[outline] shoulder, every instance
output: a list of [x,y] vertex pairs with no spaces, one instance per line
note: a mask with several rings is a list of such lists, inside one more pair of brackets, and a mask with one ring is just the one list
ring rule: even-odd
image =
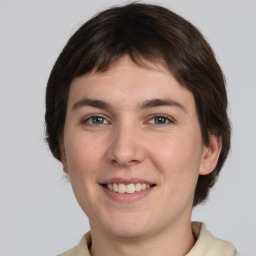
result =
[[[217,256],[215,255],[222,256],[240,256],[233,245],[230,242],[222,240],[213,236],[207,229],[205,224],[198,222],[192,222],[192,228],[194,236],[197,240],[194,246],[186,256]],[[78,245],[67,251],[57,256],[90,256],[89,250],[91,243],[91,236],[90,231],[83,236]]]
[[91,236],[90,231],[83,236],[78,245],[67,251],[63,253],[58,255],[59,256],[90,256],[89,248],[91,243]]
[[208,256],[237,256],[235,247],[229,242],[215,237],[208,231],[205,224],[198,222],[192,222],[192,227],[193,233],[197,240],[194,246],[191,250],[186,256],[197,256],[201,255]]

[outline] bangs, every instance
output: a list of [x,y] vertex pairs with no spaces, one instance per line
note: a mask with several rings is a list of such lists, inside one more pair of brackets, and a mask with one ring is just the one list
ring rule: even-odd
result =
[[[69,43],[78,51],[71,53],[70,61],[75,68],[73,71],[72,78],[94,71],[97,72],[103,72],[109,69],[111,65],[117,62],[123,56],[127,55],[139,66],[146,67],[143,59],[147,60],[153,63],[160,63],[165,65],[174,59],[170,46],[170,42],[167,42],[166,38],[162,37],[159,32],[159,26],[157,25],[155,20],[151,17],[145,17],[142,15],[123,15],[119,14],[116,21],[112,23],[104,19],[105,23],[95,28],[94,26],[90,26],[91,21],[84,25],[85,29],[81,28],[83,35],[75,35],[75,39],[73,41],[68,43],[67,47],[69,48]],[[82,38],[81,40],[77,40],[77,38]],[[94,17],[98,19],[100,17]],[[156,25],[158,28],[154,28]]]

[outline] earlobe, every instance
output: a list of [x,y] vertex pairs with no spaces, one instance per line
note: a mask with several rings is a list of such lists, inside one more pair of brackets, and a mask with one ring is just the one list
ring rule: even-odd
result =
[[217,164],[222,147],[222,138],[219,136],[214,135],[210,135],[209,138],[209,145],[204,147],[204,152],[203,152],[201,164],[199,172],[200,175],[206,175],[212,172],[215,168]]
[[63,170],[64,172],[68,174],[69,173],[68,170],[66,162],[64,163],[62,160]]
[[67,161],[64,147],[62,143],[60,143],[60,148],[61,158],[61,162],[63,166],[63,171],[68,174],[69,173],[68,170]]
[[63,171],[68,174],[69,173],[67,163],[67,161],[64,153],[63,155],[62,153],[61,160],[63,167]]

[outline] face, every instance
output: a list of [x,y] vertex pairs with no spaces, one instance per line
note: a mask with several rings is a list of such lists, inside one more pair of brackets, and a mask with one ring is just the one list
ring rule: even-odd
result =
[[213,157],[214,147],[205,147],[203,144],[193,95],[176,81],[170,72],[161,65],[155,65],[146,61],[147,68],[139,67],[127,57],[123,57],[107,71],[102,73],[90,73],[74,79],[71,85],[68,101],[62,148],[64,169],[70,176],[72,186],[76,197],[81,207],[88,217],[92,230],[97,230],[116,237],[129,238],[151,236],[165,230],[172,229],[180,224],[190,220],[194,192],[199,174],[206,174],[213,170],[217,157]]

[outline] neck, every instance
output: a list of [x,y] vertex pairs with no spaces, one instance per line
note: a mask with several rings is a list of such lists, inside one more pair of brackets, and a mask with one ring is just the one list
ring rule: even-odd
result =
[[150,236],[143,236],[143,238],[138,237],[131,239],[121,239],[114,236],[110,234],[107,234],[94,228],[91,232],[92,236],[92,246],[90,251],[92,256],[120,256],[118,255],[126,256],[130,255],[137,256],[145,255],[150,256],[164,256],[168,255],[183,256],[187,254],[193,246],[195,242],[195,239],[193,235],[190,222],[182,225],[177,224],[171,229],[167,229],[164,231],[154,234]]

